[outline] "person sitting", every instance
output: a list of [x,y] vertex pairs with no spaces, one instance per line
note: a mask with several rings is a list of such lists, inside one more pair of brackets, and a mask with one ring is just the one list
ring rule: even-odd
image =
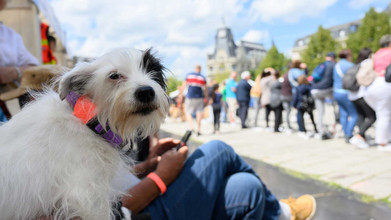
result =
[[[221,141],[211,141],[199,147],[187,159],[188,147],[184,146],[177,151],[175,147],[181,142],[172,138],[166,138],[156,141],[151,141],[150,150],[146,160],[134,166],[134,170],[139,180],[130,172],[126,174],[130,179],[137,180],[128,190],[128,195],[122,196],[122,204],[134,214],[148,214],[153,219],[270,219],[294,219],[299,220],[312,219],[316,210],[316,200],[310,195],[303,195],[296,199],[292,198],[280,201],[273,195],[255,172],[240,156],[236,154],[232,147]],[[122,180],[125,176],[121,174]]]
[[[38,64],[37,60],[25,47],[21,36],[12,29],[6,26],[0,22],[0,93],[8,91],[10,84],[18,85],[22,77],[22,72],[27,68]],[[0,0],[0,12],[5,8],[7,1],[5,0]],[[25,97],[19,97],[19,103],[22,108],[25,101]]]

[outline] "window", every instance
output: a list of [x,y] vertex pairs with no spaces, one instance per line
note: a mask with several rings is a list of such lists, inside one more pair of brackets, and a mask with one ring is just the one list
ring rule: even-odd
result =
[[346,35],[346,34],[345,30],[340,30],[339,33],[339,37],[345,37]]
[[352,25],[351,25],[349,29],[351,33],[352,32],[356,32],[358,28],[358,25],[354,24]]

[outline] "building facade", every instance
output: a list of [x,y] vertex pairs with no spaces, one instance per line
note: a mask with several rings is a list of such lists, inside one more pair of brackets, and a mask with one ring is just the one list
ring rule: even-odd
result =
[[213,54],[207,54],[207,79],[214,79],[217,75],[222,74],[226,74],[235,71],[239,73],[243,71],[256,69],[266,54],[266,51],[263,44],[245,41],[240,41],[237,46],[234,40],[231,30],[227,27],[223,27],[218,29],[215,37],[215,48]]

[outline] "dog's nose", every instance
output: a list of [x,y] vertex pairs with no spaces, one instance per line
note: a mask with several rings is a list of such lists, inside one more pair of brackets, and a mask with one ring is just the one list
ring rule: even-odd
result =
[[135,96],[137,100],[143,103],[148,103],[154,100],[155,94],[155,93],[152,87],[150,86],[143,86],[139,88],[135,91]]

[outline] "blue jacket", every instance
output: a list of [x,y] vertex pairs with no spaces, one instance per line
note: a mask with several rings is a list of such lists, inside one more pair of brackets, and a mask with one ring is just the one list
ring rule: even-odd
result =
[[312,88],[313,89],[317,89],[321,90],[328,89],[333,87],[333,72],[335,64],[335,62],[330,61],[326,61],[325,64],[326,66],[324,71],[323,76],[320,81],[316,82],[313,83]]
[[306,73],[302,70],[297,68],[293,68],[289,70],[288,74],[288,78],[291,85],[293,89],[298,86],[298,84],[297,80],[299,77],[300,76],[305,74]]
[[238,103],[239,102],[245,102],[245,101],[249,102],[250,100],[250,95],[251,85],[247,82],[248,81],[243,79],[241,80],[240,80],[237,86],[237,90],[236,95]]

